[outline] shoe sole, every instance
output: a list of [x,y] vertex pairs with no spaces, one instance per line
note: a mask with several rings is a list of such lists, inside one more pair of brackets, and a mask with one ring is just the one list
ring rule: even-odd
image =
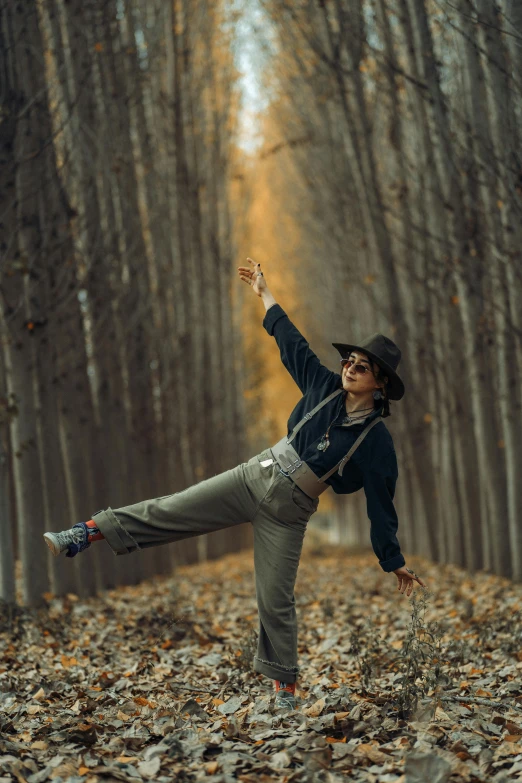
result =
[[58,556],[61,552],[60,548],[57,541],[55,534],[48,532],[43,535],[45,542],[51,551],[54,556]]

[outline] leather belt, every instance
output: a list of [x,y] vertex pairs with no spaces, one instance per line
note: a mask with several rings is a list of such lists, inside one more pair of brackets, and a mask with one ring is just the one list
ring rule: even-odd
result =
[[301,459],[292,445],[287,443],[287,437],[285,436],[273,446],[269,448],[282,474],[293,480],[302,491],[312,499],[316,498],[330,486],[324,482],[321,482],[317,475],[311,469],[306,462]]

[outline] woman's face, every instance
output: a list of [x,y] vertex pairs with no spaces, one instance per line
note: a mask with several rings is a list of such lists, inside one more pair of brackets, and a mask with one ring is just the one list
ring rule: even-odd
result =
[[[377,370],[377,366],[373,371],[371,360],[363,353],[355,351],[350,353],[348,358],[355,362],[350,366],[346,365],[342,370],[343,388],[347,391],[357,394],[367,394],[379,388],[374,374]],[[366,372],[360,374],[355,368],[355,364],[363,365],[364,367],[368,368]]]

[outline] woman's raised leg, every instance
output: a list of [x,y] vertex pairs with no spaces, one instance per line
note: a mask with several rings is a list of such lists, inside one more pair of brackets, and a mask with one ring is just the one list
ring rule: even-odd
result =
[[244,476],[245,462],[236,467],[202,481],[174,494],[143,501],[116,509],[108,508],[95,513],[92,518],[115,553],[123,554],[211,532],[250,521],[255,511],[256,503],[246,484]]
[[[241,463],[236,467],[197,483],[184,490],[169,495],[142,501],[115,509],[109,507],[93,514],[92,519],[97,528],[117,555],[127,554],[139,549],[143,549],[215,531],[253,520],[258,503],[245,478],[245,470],[250,463]],[[90,545],[87,540],[72,548],[75,553]],[[56,555],[65,549],[55,545],[53,550]],[[62,534],[45,534],[57,538],[66,535]],[[46,540],[50,548],[53,542]],[[79,523],[84,529],[86,523]],[[83,533],[79,529],[78,536]]]

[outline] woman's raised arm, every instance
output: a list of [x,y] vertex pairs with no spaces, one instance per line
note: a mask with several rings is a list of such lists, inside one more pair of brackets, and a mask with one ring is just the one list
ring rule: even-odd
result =
[[280,350],[282,361],[303,394],[313,388],[329,384],[333,388],[342,385],[341,376],[322,365],[315,353],[311,350],[307,341],[277,302],[269,290],[259,264],[248,258],[251,268],[245,267],[238,267],[239,277],[251,285],[256,294],[262,298],[267,312],[263,321],[263,326],[269,334],[274,336]]

